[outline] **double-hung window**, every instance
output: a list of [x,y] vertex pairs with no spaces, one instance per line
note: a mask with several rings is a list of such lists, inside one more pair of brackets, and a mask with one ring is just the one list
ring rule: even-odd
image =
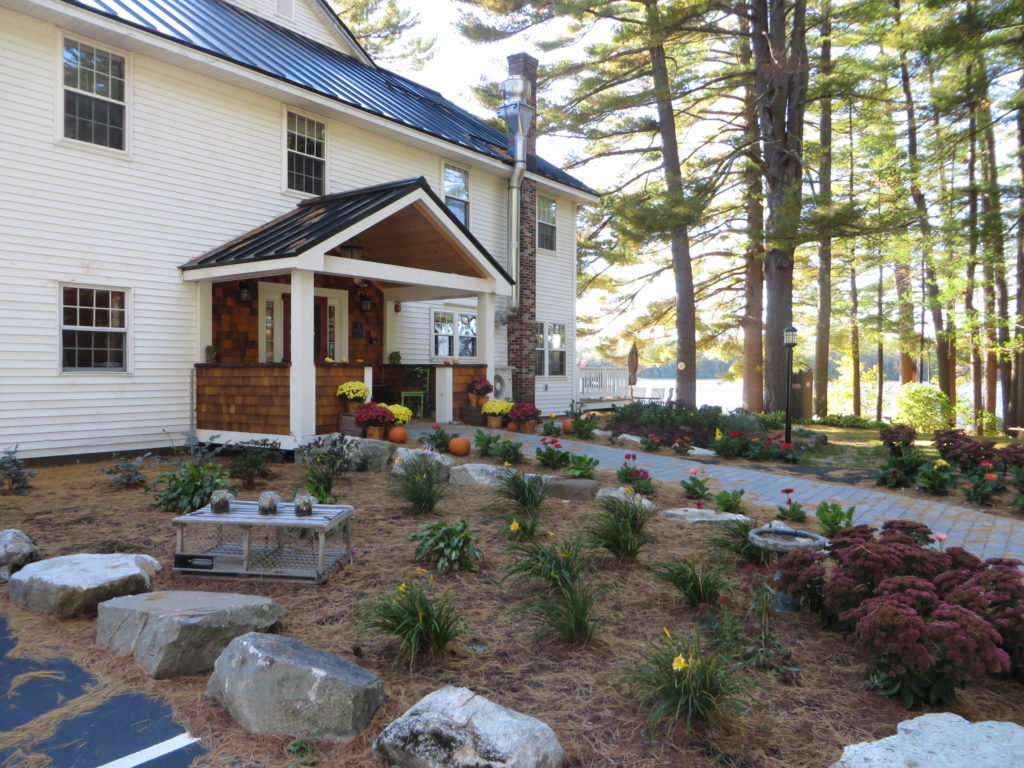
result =
[[121,150],[126,147],[126,61],[124,57],[93,45],[66,38],[63,46],[64,134],[66,138]]
[[566,325],[553,323],[536,323],[535,362],[535,375],[540,376],[564,376],[566,372]]
[[556,224],[557,218],[557,202],[553,199],[538,194],[537,199],[537,247],[546,250],[555,250],[557,240],[556,236],[557,230]]
[[433,316],[433,324],[432,333],[433,339],[432,348],[434,357],[467,358],[475,358],[477,353],[477,319],[475,314],[447,311],[434,311]]
[[325,191],[326,141],[326,126],[323,122],[292,112],[288,112],[286,133],[287,155],[287,189],[315,195],[323,195]]
[[62,371],[100,370],[109,371],[126,371],[126,291],[92,287],[62,286]]
[[449,209],[462,224],[468,225],[469,191],[469,174],[467,170],[451,165],[445,164],[443,182],[444,188],[445,204]]

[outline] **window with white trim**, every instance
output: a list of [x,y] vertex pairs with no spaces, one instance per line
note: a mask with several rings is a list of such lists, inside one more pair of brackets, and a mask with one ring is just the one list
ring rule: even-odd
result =
[[286,141],[287,147],[287,189],[317,195],[323,195],[325,191],[326,141],[326,126],[323,122],[289,111],[287,115]]
[[566,376],[566,325],[553,323],[536,323],[535,362],[535,375],[540,376]]
[[537,200],[537,247],[546,250],[555,250],[556,246],[557,201],[539,194]]
[[121,150],[125,149],[126,129],[126,61],[124,57],[93,45],[66,38],[63,45],[64,125],[63,134],[66,138]]
[[445,204],[461,223],[468,226],[469,188],[469,171],[452,165],[445,164],[443,182]]
[[126,371],[126,291],[101,288],[64,285],[62,289],[62,361],[61,366],[63,371],[80,371],[89,370]]
[[434,311],[432,321],[432,353],[435,358],[475,358],[477,353],[477,316],[471,313],[448,311]]

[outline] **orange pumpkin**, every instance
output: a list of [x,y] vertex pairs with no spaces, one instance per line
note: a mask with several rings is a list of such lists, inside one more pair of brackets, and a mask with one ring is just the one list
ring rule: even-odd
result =
[[570,435],[572,431],[574,420],[572,419],[564,419],[561,425],[564,435]]
[[477,396],[477,405],[481,407],[488,402],[490,398],[486,396]]
[[467,438],[456,436],[451,439],[448,445],[448,450],[451,454],[459,456],[465,456],[469,454],[471,446],[470,442]]
[[509,431],[519,431],[519,423],[514,421],[509,421],[506,427]]
[[394,443],[403,444],[407,442],[408,436],[408,430],[403,426],[392,426],[388,433],[388,440]]

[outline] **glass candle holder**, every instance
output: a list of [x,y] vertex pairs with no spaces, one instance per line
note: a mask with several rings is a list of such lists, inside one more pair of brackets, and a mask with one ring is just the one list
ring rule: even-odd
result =
[[260,515],[269,515],[276,514],[278,510],[278,505],[281,500],[280,496],[276,493],[272,491],[265,491],[260,494],[258,501],[258,510]]
[[294,502],[294,512],[295,516],[303,517],[312,515],[315,500],[313,496],[307,492],[296,494]]
[[211,495],[211,499],[210,504],[212,513],[223,514],[230,512],[230,504],[235,498],[231,492],[223,489],[217,489]]

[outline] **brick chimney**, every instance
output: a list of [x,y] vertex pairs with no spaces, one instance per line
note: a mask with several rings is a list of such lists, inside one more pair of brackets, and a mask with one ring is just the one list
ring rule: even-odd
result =
[[[535,399],[536,287],[536,189],[533,181],[525,178],[521,182],[519,227],[519,274],[518,309],[510,319],[508,329],[508,347],[509,363],[512,368],[512,391],[516,401],[533,403]],[[536,108],[537,60],[524,52],[508,56],[508,77],[522,77],[530,84],[528,104]],[[526,135],[527,170],[536,168],[536,112]]]

